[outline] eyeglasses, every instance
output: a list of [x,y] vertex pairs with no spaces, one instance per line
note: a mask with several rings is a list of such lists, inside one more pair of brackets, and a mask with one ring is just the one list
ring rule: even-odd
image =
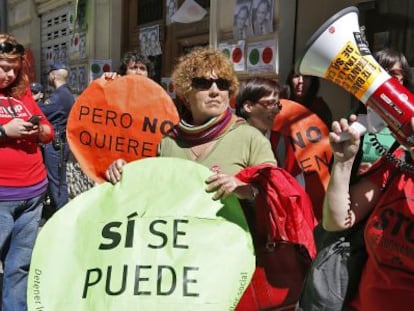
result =
[[210,89],[213,84],[214,82],[220,91],[228,91],[230,88],[230,81],[227,80],[222,78],[216,79],[209,79],[202,77],[197,77],[192,79],[192,87],[193,87],[200,90],[206,90]]
[[273,108],[277,107],[279,111],[282,109],[282,106],[279,99],[270,99],[266,100],[259,100],[257,103],[265,108],[269,109],[273,109]]
[[7,42],[1,42],[0,45],[0,53],[17,53],[23,55],[25,51],[25,48],[20,44],[14,44]]

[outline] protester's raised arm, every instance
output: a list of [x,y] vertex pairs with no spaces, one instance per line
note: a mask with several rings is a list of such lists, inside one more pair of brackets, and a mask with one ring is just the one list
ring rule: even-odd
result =
[[[360,139],[358,132],[350,126],[350,123],[345,119],[332,122],[332,130],[329,135],[329,139],[334,159],[330,179],[325,197],[323,212],[323,225],[326,230],[334,231],[341,230],[351,227],[355,221],[355,215],[352,207],[350,193],[350,181],[353,163],[359,147]],[[350,135],[348,140],[342,141],[341,136],[342,134]],[[355,121],[356,117],[351,115],[350,122]]]

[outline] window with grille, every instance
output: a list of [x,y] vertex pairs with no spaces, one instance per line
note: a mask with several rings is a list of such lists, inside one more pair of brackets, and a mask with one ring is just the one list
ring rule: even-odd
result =
[[41,82],[45,85],[47,85],[47,71],[51,63],[60,62],[67,64],[69,63],[68,56],[68,50],[70,43],[72,32],[71,28],[69,26],[69,18],[70,14],[73,14],[73,5],[69,4],[51,11],[41,16],[41,47],[42,51],[41,56],[41,73],[42,71]]

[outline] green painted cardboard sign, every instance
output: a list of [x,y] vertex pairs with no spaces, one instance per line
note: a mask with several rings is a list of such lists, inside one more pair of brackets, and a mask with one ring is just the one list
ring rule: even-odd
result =
[[231,197],[221,202],[211,200],[213,194],[205,191],[205,179],[212,174],[207,168],[191,161],[169,158],[150,158],[129,163],[125,166],[122,181],[114,186],[109,183],[101,184],[75,198],[55,214],[40,231],[33,253],[28,282],[28,307],[30,311],[40,310],[44,311],[139,310],[233,310],[251,279],[255,265],[253,245],[245,218],[237,198]]

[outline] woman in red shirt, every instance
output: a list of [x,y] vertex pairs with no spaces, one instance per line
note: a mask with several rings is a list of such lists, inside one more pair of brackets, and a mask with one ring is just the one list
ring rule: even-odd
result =
[[53,129],[32,97],[29,87],[28,70],[27,61],[24,47],[10,34],[0,34],[0,250],[4,273],[3,284],[2,311],[27,311],[26,300],[26,287],[28,271],[32,251],[38,230],[42,211],[42,200],[47,188],[47,176],[38,142],[47,143],[53,139]]
[[[326,195],[323,216],[323,227],[329,231],[343,231],[366,219],[364,236],[368,257],[362,273],[358,291],[347,310],[373,310],[377,311],[400,310],[412,310],[412,306],[408,303],[414,295],[414,200],[414,167],[412,161],[414,154],[414,147],[408,145],[396,150],[393,155],[387,155],[378,160],[360,180],[350,186],[351,171],[360,142],[359,132],[350,127],[346,118],[333,123],[330,138],[334,159],[330,180]],[[350,141],[340,142],[340,133],[349,133],[351,137]],[[414,117],[411,117],[411,126],[414,134]],[[351,119],[355,118],[354,114]]]

